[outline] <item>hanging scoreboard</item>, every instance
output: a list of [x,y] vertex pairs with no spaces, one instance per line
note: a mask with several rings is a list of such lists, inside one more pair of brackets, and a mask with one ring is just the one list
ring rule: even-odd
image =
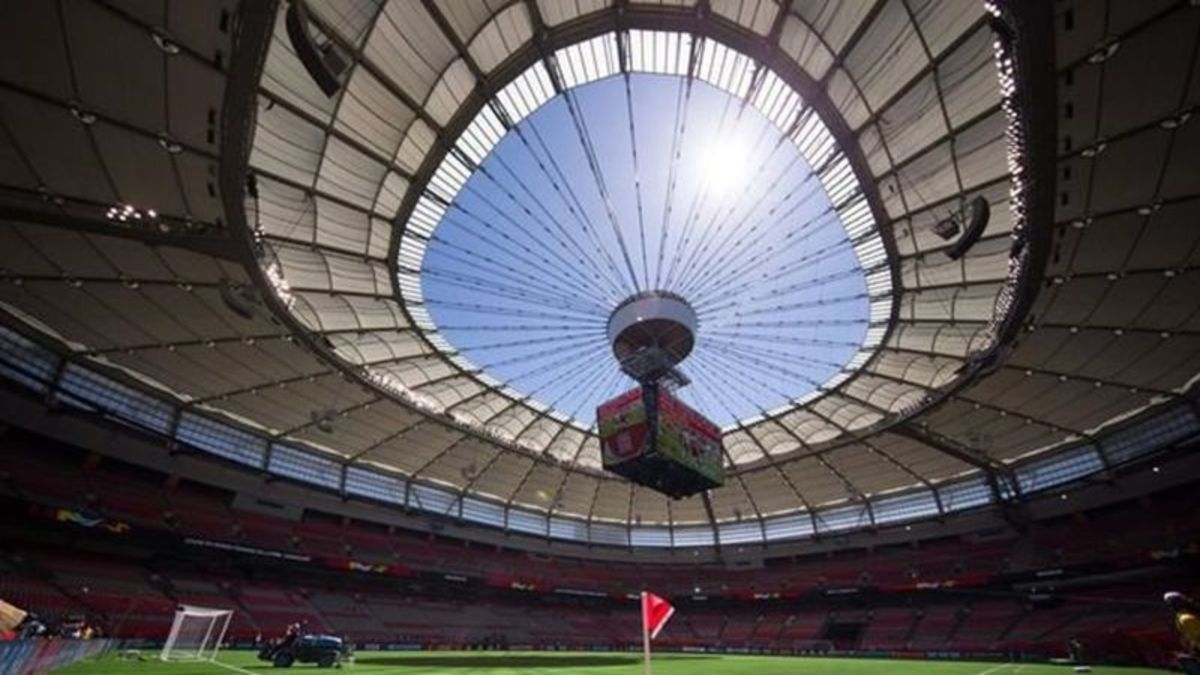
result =
[[597,416],[604,468],[637,483],[676,498],[688,496],[722,485],[725,478],[720,428],[662,388],[655,386],[632,389],[598,407]]

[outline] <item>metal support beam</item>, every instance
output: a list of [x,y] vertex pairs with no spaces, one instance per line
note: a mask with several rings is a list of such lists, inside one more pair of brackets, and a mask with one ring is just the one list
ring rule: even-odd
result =
[[149,246],[164,246],[182,249],[230,261],[240,260],[237,244],[216,226],[198,223],[188,223],[172,218],[162,217],[158,222],[161,227],[139,221],[133,226],[109,220],[100,216],[106,207],[95,205],[70,205],[74,208],[95,210],[98,216],[71,213],[58,207],[54,210],[34,208],[3,203],[0,207],[0,220],[16,223],[28,223],[61,228],[83,233],[138,241]]
[[713,546],[718,556],[720,556],[721,544],[718,531],[717,521],[710,497],[709,490],[702,493],[703,504],[709,520],[713,534]]
[[997,503],[1008,501],[1000,487],[1002,481],[1011,486],[1013,496],[1019,500],[1023,499],[1014,473],[1010,468],[981,453],[975,452],[949,439],[909,423],[903,423],[890,428],[891,432],[915,441],[984,471]]

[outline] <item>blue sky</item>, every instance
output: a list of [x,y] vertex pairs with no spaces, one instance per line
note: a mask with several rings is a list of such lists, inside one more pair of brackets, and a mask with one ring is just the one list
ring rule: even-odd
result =
[[554,97],[507,134],[468,181],[434,233],[421,273],[431,316],[449,342],[494,377],[589,426],[596,405],[635,384],[619,373],[604,337],[604,325],[611,308],[634,291],[658,288],[676,291],[692,302],[701,316],[696,349],[682,368],[693,381],[679,395],[722,426],[783,404],[816,388],[853,356],[867,328],[866,286],[842,226],[805,159],[759,112],[704,82],[694,82],[689,96],[680,77],[636,74],[609,78],[574,88],[567,97]]

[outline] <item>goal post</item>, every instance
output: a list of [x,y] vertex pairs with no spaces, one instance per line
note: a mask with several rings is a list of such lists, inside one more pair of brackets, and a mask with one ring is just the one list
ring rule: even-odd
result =
[[220,648],[232,618],[232,610],[183,605],[176,610],[171,629],[160,656],[162,661],[179,661],[214,660]]

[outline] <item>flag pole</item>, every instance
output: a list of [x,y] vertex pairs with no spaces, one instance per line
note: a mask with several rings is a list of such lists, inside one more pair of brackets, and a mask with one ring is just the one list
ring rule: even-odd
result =
[[647,613],[646,608],[647,603],[646,592],[641,591],[640,610],[643,627],[644,674],[645,675],[652,675],[651,664],[650,643],[650,639]]

